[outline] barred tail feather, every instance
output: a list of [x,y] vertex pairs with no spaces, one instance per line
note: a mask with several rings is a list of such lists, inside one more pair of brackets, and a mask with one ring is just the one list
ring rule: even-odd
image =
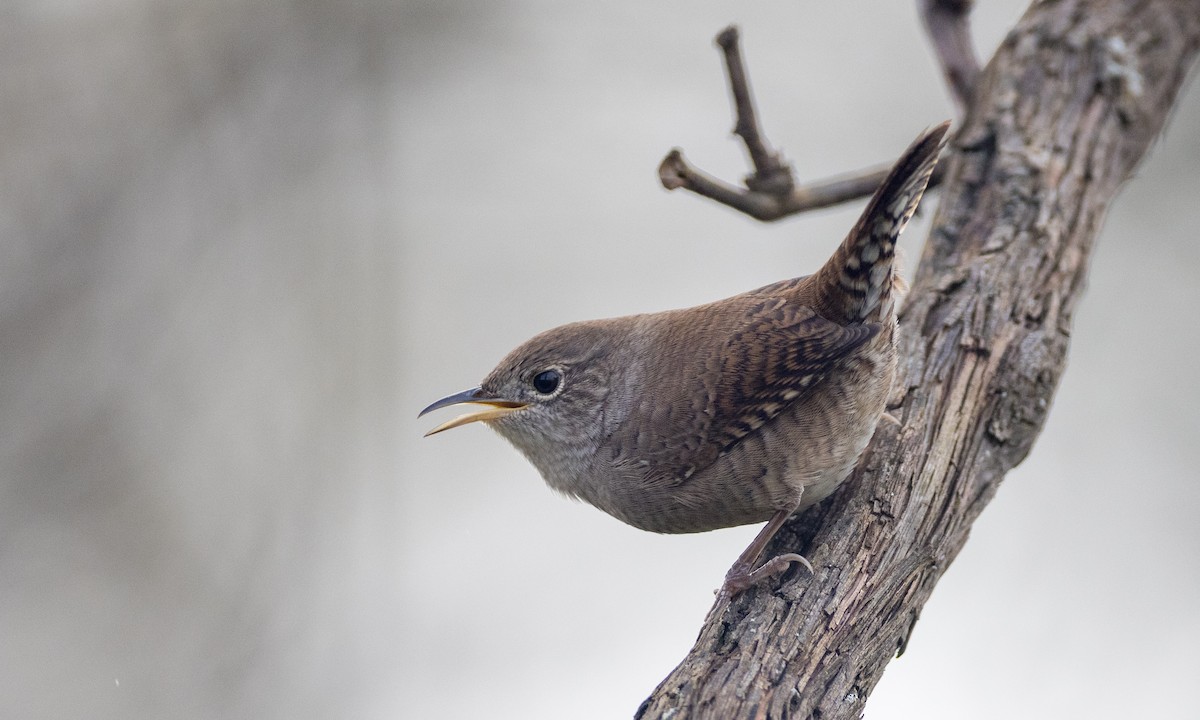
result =
[[879,319],[889,314],[892,306],[895,243],[919,203],[937,161],[950,125],[947,121],[925,132],[913,142],[894,165],[841,246],[819,272],[819,285],[823,290],[822,304],[834,319],[846,322],[859,322]]

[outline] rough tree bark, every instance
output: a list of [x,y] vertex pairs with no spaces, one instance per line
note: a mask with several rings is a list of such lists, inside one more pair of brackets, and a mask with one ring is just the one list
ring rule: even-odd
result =
[[1043,425],[1066,359],[1073,313],[1084,285],[1089,256],[1106,210],[1162,127],[1200,46],[1200,3],[1195,0],[1060,0],[1036,3],[1003,42],[977,83],[948,157],[939,208],[902,317],[902,370],[889,410],[900,424],[883,423],[853,477],[830,500],[791,522],[775,540],[766,555],[798,550],[814,562],[816,575],[793,571],[712,609],[691,652],[640,707],[638,718],[857,718],[890,658],[902,651],[922,607],[1005,474],[1026,456]]

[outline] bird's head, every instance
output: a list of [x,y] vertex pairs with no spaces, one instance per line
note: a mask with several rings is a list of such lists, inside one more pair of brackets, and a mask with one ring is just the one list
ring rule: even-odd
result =
[[512,351],[476,388],[457,393],[430,404],[420,415],[448,406],[467,405],[474,409],[431,429],[426,436],[478,421],[486,423],[522,451],[552,485],[560,486],[553,476],[578,470],[578,463],[589,462],[618,409],[607,406],[615,377],[625,377],[627,372],[614,372],[614,360],[629,340],[629,318],[569,324],[541,333]]

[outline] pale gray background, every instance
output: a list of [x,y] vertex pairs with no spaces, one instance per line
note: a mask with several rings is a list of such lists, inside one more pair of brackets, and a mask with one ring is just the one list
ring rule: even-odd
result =
[[[690,305],[812,270],[829,254],[860,205],[764,226],[656,183],[655,165],[674,144],[701,166],[731,179],[744,173],[713,37],[727,22],[740,22],[767,132],[811,179],[893,158],[918,131],[953,114],[911,3],[679,0],[664,2],[189,2],[24,0],[0,8],[0,716],[16,718],[625,718],[689,647],[717,584],[755,527],[673,538],[646,534],[551,494],[512,449],[479,425],[423,441],[416,411],[435,398],[474,385],[502,354],[534,332],[570,320]],[[1030,460],[1009,477],[925,610],[906,656],[892,665],[867,708],[868,718],[1193,717],[1200,624],[1198,377],[1200,282],[1200,93],[1193,87],[1140,174],[1116,204],[1100,241],[1066,376],[1047,428]],[[989,56],[1023,4],[982,2],[974,19],[981,52]],[[905,236],[915,260],[927,219]]]

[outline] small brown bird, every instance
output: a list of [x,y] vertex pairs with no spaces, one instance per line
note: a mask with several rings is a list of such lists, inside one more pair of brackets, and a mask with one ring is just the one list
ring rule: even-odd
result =
[[420,413],[466,402],[483,407],[431,429],[428,435],[476,421],[485,421],[525,455],[554,490],[585,501],[635,527],[662,533],[690,533],[764,521],[768,523],[728,572],[721,592],[731,595],[798,562],[812,569],[803,556],[785,553],[755,568],[765,546],[790,515],[827,497],[852,471],[880,420],[895,373],[897,328],[893,295],[895,242],[924,193],[949,126],[948,121],[922,134],[898,160],[843,243],[818,272],[693,308],[569,324],[544,332],[514,350],[476,388],[438,400]]

